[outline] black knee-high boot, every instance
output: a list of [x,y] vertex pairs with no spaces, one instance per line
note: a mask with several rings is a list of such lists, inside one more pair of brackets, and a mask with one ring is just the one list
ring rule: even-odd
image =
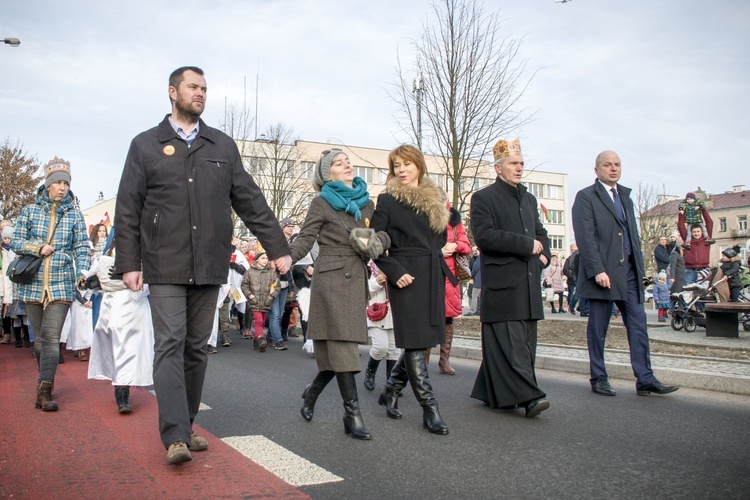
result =
[[304,402],[300,412],[303,418],[308,421],[312,420],[314,413],[314,406],[319,396],[328,383],[335,377],[335,372],[331,371],[320,371],[311,383],[305,389],[302,395]]
[[24,345],[22,344],[23,338],[23,332],[22,327],[14,327],[12,328],[15,338],[15,346],[16,348],[20,348]]
[[390,377],[391,371],[392,371],[396,364],[396,360],[390,360],[386,359],[386,382]]
[[366,428],[359,408],[357,391],[355,377],[353,372],[338,372],[336,376],[343,402],[345,413],[343,418],[345,433],[350,434],[352,438],[364,440],[368,440],[372,439],[372,435]]
[[31,343],[28,325],[23,324],[21,328],[22,329],[23,343],[24,347],[31,347]]
[[376,360],[370,356],[368,360],[368,364],[365,373],[364,387],[369,391],[374,390],[375,384],[375,375],[381,360]]
[[387,416],[393,419],[401,419],[402,415],[398,407],[398,397],[408,381],[408,377],[405,365],[405,356],[402,354],[389,372],[389,376],[384,389],[379,398],[378,403],[382,406],[386,406]]
[[428,374],[423,350],[407,350],[404,356],[406,360],[406,370],[414,393],[420,405],[423,409],[423,426],[431,433],[444,435],[448,433],[448,428],[441,417]]

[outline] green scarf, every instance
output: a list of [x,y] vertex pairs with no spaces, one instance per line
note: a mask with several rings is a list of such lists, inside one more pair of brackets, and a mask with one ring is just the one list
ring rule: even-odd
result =
[[361,220],[361,209],[367,205],[369,198],[366,182],[361,177],[355,177],[353,180],[352,188],[347,187],[342,181],[330,181],[325,183],[321,190],[320,196],[330,204],[332,208],[338,211],[344,211],[353,216],[357,220]]

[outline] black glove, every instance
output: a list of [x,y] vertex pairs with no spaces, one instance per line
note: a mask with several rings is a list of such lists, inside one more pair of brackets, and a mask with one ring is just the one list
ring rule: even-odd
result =
[[235,262],[230,262],[229,264],[230,268],[239,274],[243,276],[246,271],[246,268],[240,264],[239,264]]
[[122,280],[123,274],[121,273],[115,273],[114,268],[115,267],[112,267],[109,272],[109,275],[110,279],[117,280]]

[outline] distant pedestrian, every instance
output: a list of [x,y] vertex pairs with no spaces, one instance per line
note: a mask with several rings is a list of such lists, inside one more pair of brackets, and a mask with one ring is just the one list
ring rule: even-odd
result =
[[276,272],[270,268],[268,258],[264,251],[257,254],[254,262],[245,273],[242,282],[241,289],[247,300],[246,305],[246,314],[252,314],[255,330],[253,337],[253,347],[260,352],[264,352],[267,345],[267,339],[263,329],[268,313],[274,300],[279,296],[280,288],[279,278]]
[[661,271],[658,275],[656,281],[653,286],[653,300],[658,313],[658,322],[666,322],[670,306],[670,288],[667,282],[667,275],[665,271]]

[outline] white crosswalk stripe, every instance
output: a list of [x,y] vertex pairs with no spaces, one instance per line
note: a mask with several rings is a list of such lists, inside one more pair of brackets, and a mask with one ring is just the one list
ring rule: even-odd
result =
[[304,486],[343,481],[342,478],[331,473],[268,439],[263,436],[235,436],[221,439],[245,456],[274,474],[286,482],[294,486]]

